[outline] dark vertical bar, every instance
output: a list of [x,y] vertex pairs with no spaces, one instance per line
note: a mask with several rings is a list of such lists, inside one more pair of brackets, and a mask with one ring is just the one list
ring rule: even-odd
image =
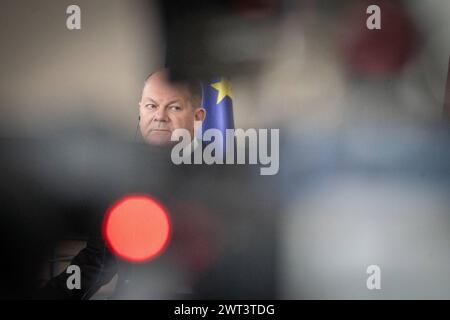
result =
[[450,56],[449,59],[449,63],[448,67],[447,78],[444,96],[443,116],[444,120],[450,120]]

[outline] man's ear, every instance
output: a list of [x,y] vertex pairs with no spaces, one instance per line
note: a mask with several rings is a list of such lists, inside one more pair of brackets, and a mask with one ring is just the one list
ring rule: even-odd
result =
[[140,115],[142,104],[142,102],[138,102],[138,119],[140,122]]
[[206,116],[206,110],[203,108],[198,108],[195,110],[195,114],[194,116],[196,121],[204,121],[204,120]]

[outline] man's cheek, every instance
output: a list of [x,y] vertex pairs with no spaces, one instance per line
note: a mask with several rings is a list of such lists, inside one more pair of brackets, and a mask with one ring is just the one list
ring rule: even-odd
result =
[[142,116],[141,115],[140,125],[144,128],[149,129],[151,127],[152,121],[152,117],[151,117],[147,115],[145,116],[146,115]]
[[145,123],[143,123],[141,127],[141,132],[143,136],[149,136],[151,133],[151,127],[149,122]]

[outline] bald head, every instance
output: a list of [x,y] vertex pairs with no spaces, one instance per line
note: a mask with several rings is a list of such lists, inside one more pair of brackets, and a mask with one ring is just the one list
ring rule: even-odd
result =
[[195,108],[201,107],[202,99],[202,90],[200,82],[201,81],[195,80],[171,81],[170,76],[169,69],[164,68],[156,71],[148,75],[144,82],[144,89],[148,82],[152,80],[161,81],[171,85],[174,87],[185,88],[188,92],[190,96],[192,106]]

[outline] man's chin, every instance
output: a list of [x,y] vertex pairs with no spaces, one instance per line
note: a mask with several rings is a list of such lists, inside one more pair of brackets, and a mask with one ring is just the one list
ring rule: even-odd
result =
[[173,134],[169,131],[151,131],[146,137],[146,142],[152,145],[163,146],[165,146],[170,145],[174,143],[174,141],[171,141],[171,134]]

